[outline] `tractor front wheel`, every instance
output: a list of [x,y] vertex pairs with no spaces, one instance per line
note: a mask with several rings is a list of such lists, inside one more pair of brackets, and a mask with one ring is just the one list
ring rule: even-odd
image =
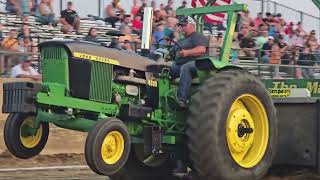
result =
[[126,124],[120,120],[115,118],[109,118],[104,120],[99,121],[94,127],[88,134],[85,145],[85,156],[88,166],[97,174],[110,176],[116,173],[124,166],[128,159],[130,151],[131,145],[131,141],[129,133]]
[[43,149],[48,139],[49,133],[49,127],[48,123],[44,122],[40,124],[39,128],[35,129],[34,126],[34,120],[35,116],[33,114],[13,113],[8,116],[5,124],[4,131],[4,140],[7,147],[10,152],[15,156],[22,159],[26,159],[31,158],[39,154]]
[[258,179],[264,176],[271,165],[276,150],[277,124],[275,109],[273,102],[266,89],[260,80],[253,75],[243,70],[228,70],[216,74],[215,76],[207,80],[192,99],[192,104],[190,108],[191,115],[188,121],[188,126],[187,135],[189,140],[188,145],[193,169],[198,175],[200,180],[207,180],[218,179],[222,180],[245,179]]

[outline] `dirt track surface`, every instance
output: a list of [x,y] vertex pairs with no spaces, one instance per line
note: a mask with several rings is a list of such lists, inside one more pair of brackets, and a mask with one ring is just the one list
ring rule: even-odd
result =
[[[34,180],[67,180],[71,179],[76,180],[108,180],[107,177],[97,175],[92,172],[86,165],[85,160],[83,154],[71,154],[49,155],[44,155],[38,156],[29,160],[23,160],[12,157],[7,151],[0,155],[0,180],[11,180],[15,179]],[[287,169],[277,169],[272,173],[262,180],[313,180],[320,179],[320,176],[315,175],[307,170],[297,170],[291,171]],[[54,167],[60,167],[60,170],[54,170],[54,168],[50,170],[29,170],[33,167],[37,168]],[[70,169],[66,168],[69,166],[77,166],[82,167],[78,169],[76,168]],[[23,170],[18,170],[21,168],[28,168]],[[62,166],[67,166],[64,170]],[[19,168],[16,172],[15,168]]]

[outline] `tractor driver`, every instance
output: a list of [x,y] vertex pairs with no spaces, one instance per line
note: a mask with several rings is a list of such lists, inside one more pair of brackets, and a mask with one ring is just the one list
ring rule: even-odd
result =
[[180,77],[178,92],[177,94],[178,98],[178,103],[181,108],[187,108],[187,102],[192,81],[192,78],[196,76],[197,71],[194,60],[203,56],[208,56],[208,51],[209,41],[207,37],[201,34],[196,32],[196,24],[193,18],[188,16],[186,17],[182,17],[177,25],[181,27],[181,30],[184,36],[184,38],[178,41],[178,45],[182,48],[176,53],[176,60],[173,64],[171,68],[171,74],[172,78],[176,78]]

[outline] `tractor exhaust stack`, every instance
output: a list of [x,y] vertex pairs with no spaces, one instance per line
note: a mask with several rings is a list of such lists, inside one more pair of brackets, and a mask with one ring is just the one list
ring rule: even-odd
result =
[[152,29],[153,13],[153,8],[151,7],[147,7],[144,9],[143,26],[142,36],[141,51],[142,55],[144,55],[149,54],[150,50],[151,38]]

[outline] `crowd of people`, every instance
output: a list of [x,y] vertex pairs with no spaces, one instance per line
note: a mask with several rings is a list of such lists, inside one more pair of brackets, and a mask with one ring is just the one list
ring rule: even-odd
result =
[[[237,33],[237,36],[234,41],[243,52],[244,56],[252,58],[259,57],[260,63],[273,64],[293,65],[311,66],[320,63],[320,48],[319,43],[316,37],[316,31],[314,30],[307,32],[303,27],[301,22],[293,23],[295,22],[287,22],[282,16],[282,14],[272,14],[268,12],[264,15],[260,12],[256,18],[251,18],[249,11],[239,13],[239,15],[236,29]],[[312,78],[312,68],[306,68],[301,70],[302,71],[297,70],[295,76],[298,78]],[[279,67],[275,66],[275,77],[280,78],[279,73]],[[238,53],[234,53],[233,61],[237,60]]]
[[[316,37],[315,29],[310,32],[305,31],[301,23],[288,22],[283,18],[281,14],[272,14],[268,12],[264,14],[260,13],[252,19],[250,11],[239,13],[233,45],[232,58],[232,63],[238,63],[239,58],[255,58],[259,59],[260,63],[273,64],[294,64],[310,66],[320,61],[320,47]],[[141,41],[141,34],[143,26],[143,18],[144,8],[148,6],[154,9],[152,44],[156,44],[161,38],[169,38],[177,41],[179,38],[180,27],[176,25],[179,19],[176,15],[176,10],[173,6],[173,0],[168,0],[166,4],[157,4],[157,1],[153,0],[150,3],[145,0],[134,0],[130,12],[126,12],[122,6],[119,0],[112,0],[112,2],[105,7],[105,18],[102,19],[114,28],[118,28],[124,35],[119,38],[121,48],[130,51],[135,51],[137,46]],[[66,34],[74,33],[81,34],[80,30],[80,18],[71,1],[67,3],[67,8],[61,12],[59,18],[54,14],[52,0],[7,0],[6,7],[7,11],[21,16],[23,21],[27,21],[29,16],[32,15],[36,17],[36,21],[44,25],[53,26],[61,25],[61,31]],[[4,50],[33,53],[37,51],[35,42],[30,37],[30,31],[28,26],[24,24],[20,31],[15,30],[11,30],[5,39],[0,33],[1,47]],[[213,54],[217,53],[223,42],[223,33],[219,33],[218,36],[209,35],[210,45],[210,49],[214,49]],[[88,41],[97,41],[98,37],[97,29],[93,26],[84,39]],[[312,76],[312,71],[306,72],[302,71],[299,76]],[[179,8],[187,8],[187,1],[183,0]],[[279,78],[279,68],[275,67],[275,76]],[[159,44],[163,45],[167,42],[162,40]],[[0,32],[4,26],[0,25]],[[223,24],[214,24],[220,27]]]

